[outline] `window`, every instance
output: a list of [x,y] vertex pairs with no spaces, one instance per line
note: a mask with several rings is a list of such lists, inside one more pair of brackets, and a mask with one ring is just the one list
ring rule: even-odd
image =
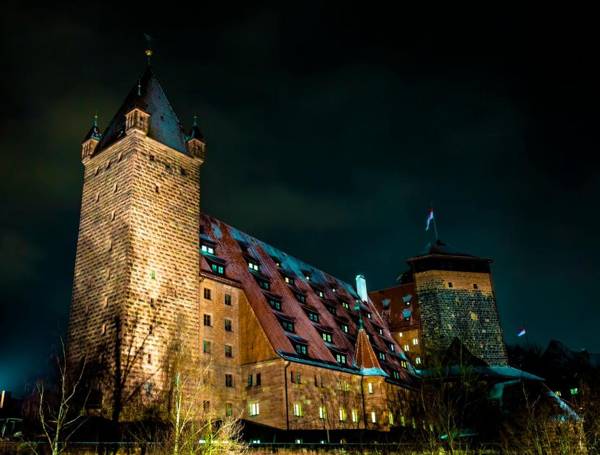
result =
[[203,295],[204,295],[204,299],[209,300],[211,300],[211,289],[207,288],[204,288]]
[[250,387],[253,385],[253,376],[251,373],[249,376],[248,374],[247,382],[247,386]]
[[394,425],[394,418],[393,414],[389,411],[388,412],[388,419],[389,425]]
[[418,365],[422,364],[422,360],[421,357],[416,357],[415,359],[415,363]]
[[206,244],[202,244],[201,247],[201,252],[209,254],[214,255],[215,253],[214,247]]
[[203,340],[203,352],[206,354],[210,354],[211,352],[212,342],[208,340]]
[[256,386],[261,386],[261,373],[257,373],[256,376]]
[[344,301],[341,301],[341,304],[344,309],[349,310],[350,306],[349,306],[348,302]]
[[204,400],[203,403],[203,410],[206,414],[207,413],[210,411],[210,401],[208,400]]
[[401,361],[401,366],[406,369],[407,367],[407,362],[404,360]]
[[407,344],[405,344],[404,347],[404,351],[408,351],[410,350],[410,346]]
[[233,414],[233,407],[232,403],[229,403],[229,402],[225,404],[225,416],[227,417],[231,417]]
[[182,167],[180,167],[180,174],[181,176],[185,176],[187,175],[187,171]]
[[203,319],[204,326],[211,326],[211,315],[209,314],[204,314]]
[[232,296],[229,294],[225,294],[224,297],[224,304],[230,306],[232,305]]
[[290,379],[292,383],[300,384],[301,382],[301,373],[299,372],[295,372],[291,371],[290,374]]
[[324,298],[325,296],[322,290],[318,290],[317,293],[320,298]]
[[370,312],[366,312],[366,316],[368,319],[372,319],[372,314]]
[[230,358],[234,357],[233,356],[232,351],[232,346],[230,345],[225,345],[224,347],[225,357]]
[[296,293],[295,296],[297,300],[301,303],[306,303],[306,298],[304,294]]
[[391,352],[395,352],[395,345],[391,343],[389,344],[389,348]]
[[453,283],[452,282],[448,282],[448,288],[453,288]]
[[398,371],[394,370],[393,369],[392,374],[393,378],[398,380],[400,379],[400,375]]
[[369,382],[368,385],[368,392],[369,394],[373,394],[374,392],[374,387],[372,382]]
[[352,409],[351,414],[352,422],[354,423],[358,422],[359,414],[357,409]]
[[371,411],[371,422],[373,423],[377,423],[376,413],[375,411]]
[[230,319],[225,319],[224,322],[224,327],[225,331],[230,332],[232,332],[232,320]]
[[284,330],[290,332],[294,333],[294,323],[288,320],[282,319],[280,321]]
[[331,333],[323,332],[321,332],[321,336],[324,341],[330,343],[332,343],[332,337]]
[[323,420],[326,419],[327,414],[326,409],[326,407],[321,405],[320,407],[319,405],[319,419]]
[[412,344],[416,346],[417,345],[419,344],[418,338],[413,338],[412,340]]
[[102,323],[101,331],[102,335],[106,334],[107,328],[107,326],[105,322],[103,325]]
[[301,403],[297,402],[293,404],[293,415],[297,417],[301,417],[302,415],[302,407]]
[[341,407],[339,409],[339,419],[342,423],[343,422],[347,419],[347,414],[345,408]]
[[346,333],[349,333],[349,326],[347,324],[343,323],[344,324],[341,324],[342,331]]
[[256,262],[249,260],[248,263],[248,268],[252,271],[256,271],[256,272],[260,271],[260,265]]
[[270,283],[267,281],[263,280],[259,280],[258,283],[261,288],[265,290],[270,290]]
[[256,416],[260,414],[260,411],[259,402],[253,402],[249,403],[249,415],[252,416]]
[[571,396],[575,396],[579,394],[579,391],[577,387],[573,387],[575,388],[570,388],[570,394]]
[[284,276],[284,280],[287,284],[292,285],[294,285],[294,280],[291,278],[287,276]]
[[225,386],[228,387],[233,387],[233,378],[232,374],[226,374],[225,377]]
[[150,364],[152,363],[152,357],[150,353],[148,354],[147,355],[147,363]]
[[307,313],[310,320],[314,322],[319,322],[319,316],[317,313],[310,311],[307,312]]
[[281,301],[273,298],[268,298],[268,302],[272,308],[278,311],[281,311],[282,307]]
[[156,185],[155,183],[154,188],[155,193],[159,193],[160,191],[160,187],[157,183]]
[[335,315],[337,314],[337,310],[334,306],[328,305],[326,305],[327,310],[332,314]]
[[306,272],[304,272],[304,276],[306,280],[306,281],[310,281],[311,280],[311,276],[310,273]]
[[478,284],[474,283],[476,284],[473,284],[473,289],[477,290],[478,288]]
[[295,345],[295,349],[298,354],[303,355],[307,355],[307,350],[308,352],[307,345],[300,343],[296,343]]
[[379,361],[380,360],[384,361],[386,360],[386,356],[385,353],[379,351],[378,354]]
[[210,263],[211,271],[216,274],[220,275],[224,275],[224,271],[225,269],[223,265],[218,264],[214,263]]
[[384,332],[382,328],[378,328],[378,331],[379,335],[383,336],[384,334]]
[[346,364],[347,358],[346,354],[336,353],[336,361],[341,364]]

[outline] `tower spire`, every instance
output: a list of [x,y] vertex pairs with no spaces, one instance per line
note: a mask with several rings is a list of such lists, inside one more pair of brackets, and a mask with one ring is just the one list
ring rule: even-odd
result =
[[147,67],[151,66],[151,57],[153,56],[152,41],[152,37],[144,32],[144,36],[146,40],[146,47],[144,52],[146,56],[147,60]]

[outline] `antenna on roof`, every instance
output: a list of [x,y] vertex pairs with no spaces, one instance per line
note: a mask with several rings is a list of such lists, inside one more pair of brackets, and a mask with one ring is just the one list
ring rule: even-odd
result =
[[152,37],[144,32],[144,36],[146,41],[146,48],[144,52],[147,58],[147,65],[150,66],[151,64],[151,58],[153,54],[152,43]]
[[93,125],[94,127],[98,127],[98,115],[96,112],[93,118]]

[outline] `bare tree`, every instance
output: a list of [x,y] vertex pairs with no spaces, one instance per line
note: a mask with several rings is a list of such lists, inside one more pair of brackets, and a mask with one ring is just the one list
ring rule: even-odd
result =
[[39,400],[38,413],[42,431],[49,445],[52,454],[57,455],[63,452],[69,440],[84,420],[83,416],[87,395],[82,396],[80,388],[86,367],[86,357],[84,356],[76,367],[67,358],[64,342],[61,337],[60,342],[61,352],[56,356],[57,376],[57,383],[54,391],[48,390],[43,381],[38,382],[37,389]]

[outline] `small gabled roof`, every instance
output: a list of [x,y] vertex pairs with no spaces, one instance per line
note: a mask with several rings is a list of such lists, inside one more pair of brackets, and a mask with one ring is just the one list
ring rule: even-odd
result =
[[375,376],[387,376],[387,374],[383,371],[367,335],[364,329],[360,327],[357,337],[355,351],[355,363],[363,375]]
[[136,107],[150,114],[148,136],[165,145],[181,152],[187,154],[185,134],[181,124],[163,89],[150,68],[148,66],[140,79],[135,83],[119,109],[109,124],[97,148],[96,153],[108,147],[125,135],[125,115],[132,109]]

